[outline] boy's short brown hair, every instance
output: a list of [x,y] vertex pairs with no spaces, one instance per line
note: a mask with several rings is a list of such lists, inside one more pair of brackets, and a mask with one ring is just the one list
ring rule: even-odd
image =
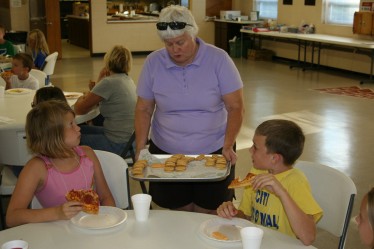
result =
[[258,126],[255,132],[256,135],[266,136],[265,145],[268,152],[273,153],[281,154],[283,156],[284,164],[289,166],[293,165],[303,152],[305,137],[301,128],[295,123],[289,120],[273,119],[264,122]]
[[34,66],[32,57],[29,54],[25,53],[19,53],[15,55],[14,54],[13,59],[16,59],[22,62],[24,68],[28,68],[28,71],[29,73]]

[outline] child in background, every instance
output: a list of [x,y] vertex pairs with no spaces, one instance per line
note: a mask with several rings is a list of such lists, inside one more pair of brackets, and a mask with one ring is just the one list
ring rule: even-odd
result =
[[34,64],[37,69],[42,70],[45,62],[45,60],[49,53],[49,50],[47,42],[43,32],[42,31],[38,29],[34,29],[29,32],[27,40],[28,48],[29,52],[32,56]]
[[361,240],[362,241],[364,245],[368,246],[368,248],[370,248],[374,249],[374,188],[372,188],[364,197],[361,202],[360,211],[359,215],[355,217],[357,224]]
[[38,89],[35,94],[33,101],[31,105],[34,107],[38,104],[45,101],[52,100],[60,100],[67,103],[66,97],[61,89],[57,87],[45,87]]
[[5,34],[5,30],[6,31],[4,26],[0,24],[0,55],[8,55],[13,56],[17,53],[16,52],[12,43],[11,42],[4,39]]
[[37,79],[30,74],[29,73],[33,66],[32,58],[28,54],[24,53],[17,53],[13,58],[12,63],[12,67],[11,72],[14,74],[9,78],[3,78],[6,82],[6,89],[15,88],[27,88],[31,89],[36,90],[39,88],[39,83]]
[[256,175],[251,181],[251,186],[245,188],[239,210],[236,209],[232,202],[225,202],[217,208],[217,213],[220,217],[227,218],[231,218],[235,216],[248,219],[254,223],[262,225],[300,239],[305,245],[309,245],[314,241],[316,234],[316,222],[322,217],[322,210],[313,198],[309,184],[306,177],[299,169],[293,168],[293,165],[302,153],[305,139],[304,135],[300,127],[292,121],[284,120],[268,120],[259,125],[256,130],[253,139],[253,145],[250,149],[254,169],[250,171]]
[[[98,159],[92,149],[86,146],[79,146],[80,140],[80,129],[75,122],[75,114],[68,104],[62,101],[51,100],[39,103],[28,113],[26,121],[26,134],[28,147],[35,156],[27,162],[19,177],[8,207],[6,218],[7,225],[11,227],[27,223],[44,222],[71,218],[82,210],[81,203],[73,201],[66,202],[65,195],[72,189],[93,189],[98,193],[101,205],[110,206],[116,206],[106,181]],[[43,207],[42,209],[28,209],[30,202],[35,195]]]

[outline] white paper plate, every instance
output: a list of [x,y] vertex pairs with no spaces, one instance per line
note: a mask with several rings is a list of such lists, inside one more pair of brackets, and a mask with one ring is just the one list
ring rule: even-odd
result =
[[92,229],[105,229],[117,226],[123,223],[127,218],[127,213],[123,210],[116,207],[104,206],[100,206],[99,213],[97,215],[85,213],[86,212],[81,212],[72,218],[71,221],[73,224],[81,228]]
[[[226,243],[241,242],[240,229],[244,227],[253,226],[253,224],[247,220],[238,218],[228,219],[218,217],[206,221],[201,224],[199,228],[199,233],[205,238],[212,240],[221,242]],[[229,240],[220,240],[213,237],[212,234],[214,232],[219,232],[225,235]]]
[[77,92],[64,92],[64,94],[66,98],[66,99],[70,100],[68,99],[76,99],[83,95],[83,93]]
[[31,89],[25,88],[14,88],[6,90],[7,95],[8,94],[17,95],[26,94],[31,92]]

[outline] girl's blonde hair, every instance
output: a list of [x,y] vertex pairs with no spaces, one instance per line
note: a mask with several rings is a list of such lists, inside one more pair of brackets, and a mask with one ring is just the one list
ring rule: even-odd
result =
[[42,102],[35,106],[28,114],[26,120],[26,137],[29,150],[33,153],[42,155],[53,158],[66,158],[74,155],[73,151],[67,147],[64,141],[65,121],[65,114],[71,113],[75,116],[74,112],[69,105],[65,102],[57,100],[51,100]]
[[40,51],[46,55],[50,54],[49,53],[49,50],[47,42],[43,32],[41,30],[37,29],[34,29],[30,31],[28,35],[28,42],[31,38],[31,40],[35,41],[35,48],[28,48],[34,51],[38,52]]
[[130,51],[126,48],[122,46],[118,45],[116,45],[110,50],[106,53],[104,57],[104,61],[105,67],[109,70],[114,73],[123,73],[127,74],[130,72],[132,63],[132,56]]

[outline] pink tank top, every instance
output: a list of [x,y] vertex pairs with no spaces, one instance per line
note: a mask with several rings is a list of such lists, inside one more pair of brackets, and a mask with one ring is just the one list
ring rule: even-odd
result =
[[94,184],[94,173],[93,162],[87,157],[82,148],[78,146],[74,148],[74,150],[80,158],[80,164],[77,168],[70,172],[64,173],[58,171],[53,165],[50,158],[44,156],[38,155],[45,163],[47,171],[47,176],[44,184],[41,190],[37,191],[35,195],[40,203],[44,208],[57,206],[61,205],[66,202],[65,194],[72,189],[92,189]]

